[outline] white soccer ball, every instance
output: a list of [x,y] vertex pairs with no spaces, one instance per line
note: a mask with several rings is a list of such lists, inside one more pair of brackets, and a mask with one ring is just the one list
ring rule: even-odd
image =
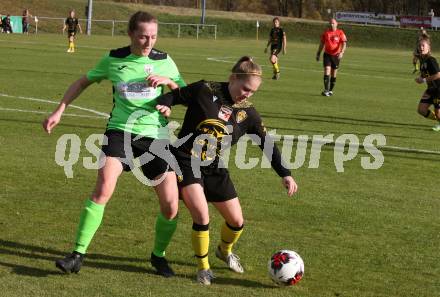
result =
[[268,271],[271,278],[274,282],[280,285],[289,286],[294,285],[299,282],[302,278],[304,274],[304,263],[301,257],[296,252],[289,250],[280,250],[273,254],[271,258],[268,263]]

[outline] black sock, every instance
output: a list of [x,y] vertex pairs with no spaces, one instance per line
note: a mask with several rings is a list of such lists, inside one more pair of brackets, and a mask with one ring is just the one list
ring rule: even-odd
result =
[[324,75],[324,90],[327,91],[329,90],[329,82],[330,84],[329,77],[330,79],[329,75]]
[[336,77],[331,77],[330,82],[330,91],[332,91],[335,85],[336,81]]

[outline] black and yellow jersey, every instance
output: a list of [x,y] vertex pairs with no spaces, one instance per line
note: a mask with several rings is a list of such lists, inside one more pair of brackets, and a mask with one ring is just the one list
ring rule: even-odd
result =
[[282,47],[283,43],[284,31],[281,27],[273,27],[270,32],[270,41],[271,45],[277,45],[278,47]]
[[[440,72],[440,68],[436,59],[432,56],[428,55],[429,56],[422,56],[420,59],[420,72],[422,77],[425,78],[436,74]],[[432,87],[439,88],[440,90],[440,79],[439,79],[432,81],[428,82],[428,87]]]
[[65,21],[65,25],[66,25],[68,30],[71,31],[76,31],[77,29],[78,23],[78,19],[76,18],[67,17]]
[[[212,82],[203,80],[191,84],[185,87],[177,89],[157,98],[157,104],[169,106],[180,104],[186,105],[187,109],[182,127],[179,133],[179,139],[189,138],[178,148],[179,154],[183,153],[190,157],[192,156],[203,160],[210,159],[214,159],[213,163],[218,163],[222,151],[231,146],[237,143],[241,136],[245,134],[254,135],[258,136],[259,146],[271,161],[271,165],[280,177],[290,176],[290,172],[284,165],[279,151],[271,138],[267,134],[261,118],[257,111],[250,102],[246,101],[235,104],[230,95],[227,82]],[[208,148],[210,145],[215,147]],[[203,139],[199,136],[205,136]],[[208,141],[210,137],[212,142]],[[267,146],[265,150],[265,143]]]

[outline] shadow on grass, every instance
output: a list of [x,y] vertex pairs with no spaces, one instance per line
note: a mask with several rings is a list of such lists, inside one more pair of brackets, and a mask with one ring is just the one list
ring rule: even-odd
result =
[[9,263],[4,262],[0,261],[0,266],[8,267],[12,268],[13,273],[19,275],[29,276],[36,277],[46,277],[50,275],[57,275],[60,273],[59,272],[41,269],[39,268],[32,267],[21,265]]
[[[63,258],[67,253],[52,249],[26,244],[9,241],[0,240],[0,254],[16,256],[22,258],[41,260],[52,262],[54,269],[52,270],[46,270],[34,267],[22,266],[24,265],[0,262],[0,266],[12,267],[14,272],[18,274],[23,274],[33,276],[46,276],[52,274],[63,274],[56,270],[54,262],[58,259]],[[156,274],[154,270],[149,268],[132,264],[120,263],[114,263],[119,261],[124,262],[137,262],[144,266],[149,265],[146,258],[144,259],[138,258],[113,256],[98,254],[87,254],[83,267],[88,267],[136,273]],[[110,261],[111,263],[101,261]]]
[[[5,255],[9,255],[19,257],[25,259],[30,259],[34,260],[34,266],[27,266],[20,263],[9,263],[4,261],[0,261],[0,266],[11,268],[13,274],[35,277],[45,277],[53,275],[65,275],[56,269],[54,264],[55,260],[64,257],[66,253],[55,249],[42,247],[34,245],[4,240],[0,240],[0,254]],[[111,270],[152,275],[156,275],[155,269],[149,268],[149,258],[139,258],[114,256],[99,254],[87,254],[86,258],[84,262],[83,268],[90,268]],[[241,278],[231,278],[222,276],[215,279],[215,284],[222,285],[236,286],[256,288],[272,288],[277,287],[255,281]],[[193,266],[195,269],[195,262],[175,261],[170,261],[171,264],[186,266]],[[196,275],[189,275],[176,273],[177,277],[194,281]],[[46,267],[46,264],[41,265],[38,260],[48,261],[53,265],[53,269],[49,269],[39,268],[42,266]],[[227,268],[214,265],[214,270],[227,270]],[[119,262],[134,262],[139,264],[116,263]]]
[[213,281],[214,286],[215,285],[219,285],[238,286],[252,288],[268,288],[272,289],[277,287],[276,285],[272,285],[266,284],[260,282],[247,279],[236,278],[220,277],[216,277]]

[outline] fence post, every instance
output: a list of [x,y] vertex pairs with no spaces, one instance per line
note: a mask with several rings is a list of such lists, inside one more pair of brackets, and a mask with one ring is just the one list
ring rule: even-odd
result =
[[181,26],[179,22],[178,27],[178,32],[177,37],[180,38],[180,36]]
[[115,20],[112,20],[112,38],[114,36],[115,24]]
[[199,37],[199,24],[197,24],[197,29],[196,38],[198,41]]
[[216,41],[217,37],[217,25],[215,25],[214,28],[215,32],[214,30],[214,38]]

